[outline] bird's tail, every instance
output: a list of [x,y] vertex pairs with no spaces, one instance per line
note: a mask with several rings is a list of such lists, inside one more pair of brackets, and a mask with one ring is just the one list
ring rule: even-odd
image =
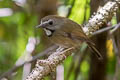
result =
[[90,48],[93,53],[97,56],[99,60],[102,60],[103,58],[100,52],[96,49],[94,44],[88,43],[87,43],[89,48]]

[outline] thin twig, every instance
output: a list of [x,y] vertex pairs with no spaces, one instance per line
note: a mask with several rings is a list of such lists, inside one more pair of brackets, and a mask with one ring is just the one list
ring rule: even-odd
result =
[[115,39],[112,34],[111,36],[112,40],[114,49],[116,56],[118,56],[119,52]]
[[102,33],[110,30],[116,27],[114,26],[110,27],[106,27],[101,29],[97,31],[92,33],[92,36],[94,36]]
[[80,72],[80,67],[87,54],[88,53],[82,53],[82,54],[79,58],[78,64],[75,70],[75,78],[74,76],[75,79],[73,80],[77,80],[78,76]]
[[[39,54],[35,56],[34,55],[32,59],[28,61],[24,61],[20,64],[17,64],[16,66],[16,64],[10,69],[6,72],[4,73],[0,76],[0,80],[5,77],[9,78],[7,77],[11,75],[9,74],[11,74],[17,70],[25,64],[31,62],[32,62],[38,59],[43,56],[44,56],[49,52],[58,47],[55,45],[54,45],[44,51],[40,53],[37,53]],[[16,62],[17,62],[17,61],[16,60]]]
[[110,31],[110,34],[112,34],[117,30],[118,30],[119,27],[120,29],[120,23],[118,23],[115,27],[115,28]]
[[[94,36],[102,33],[107,31],[110,31],[110,34],[114,34],[115,31],[120,28],[120,23],[117,24],[111,27],[106,27],[92,33],[92,36]],[[110,31],[111,30],[111,31]]]

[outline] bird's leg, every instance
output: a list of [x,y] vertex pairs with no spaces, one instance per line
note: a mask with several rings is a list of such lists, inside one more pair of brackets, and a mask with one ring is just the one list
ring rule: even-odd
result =
[[66,49],[61,46],[60,46],[55,50],[59,52],[60,52],[64,50],[64,49]]

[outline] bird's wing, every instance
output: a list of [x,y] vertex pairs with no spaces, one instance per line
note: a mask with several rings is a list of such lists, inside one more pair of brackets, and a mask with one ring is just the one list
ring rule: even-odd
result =
[[73,31],[72,30],[71,37],[72,38],[78,40],[80,40],[80,42],[86,42],[87,43],[89,48],[90,48],[93,53],[95,53],[95,54],[99,60],[102,60],[103,58],[101,54],[96,48],[94,43],[86,36],[84,32],[82,32],[82,30],[77,29]]

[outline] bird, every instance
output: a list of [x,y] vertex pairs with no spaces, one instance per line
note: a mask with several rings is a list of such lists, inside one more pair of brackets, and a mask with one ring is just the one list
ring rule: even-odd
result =
[[100,52],[96,49],[95,45],[88,37],[84,32],[81,25],[75,22],[74,21],[67,18],[55,15],[50,15],[43,17],[41,20],[40,24],[37,26],[35,27],[38,28],[42,28],[44,31],[49,40],[53,43],[64,48],[77,47],[81,46],[81,44],[85,42],[85,44],[86,42],[88,46],[98,58],[98,59],[102,59],[102,56]]

